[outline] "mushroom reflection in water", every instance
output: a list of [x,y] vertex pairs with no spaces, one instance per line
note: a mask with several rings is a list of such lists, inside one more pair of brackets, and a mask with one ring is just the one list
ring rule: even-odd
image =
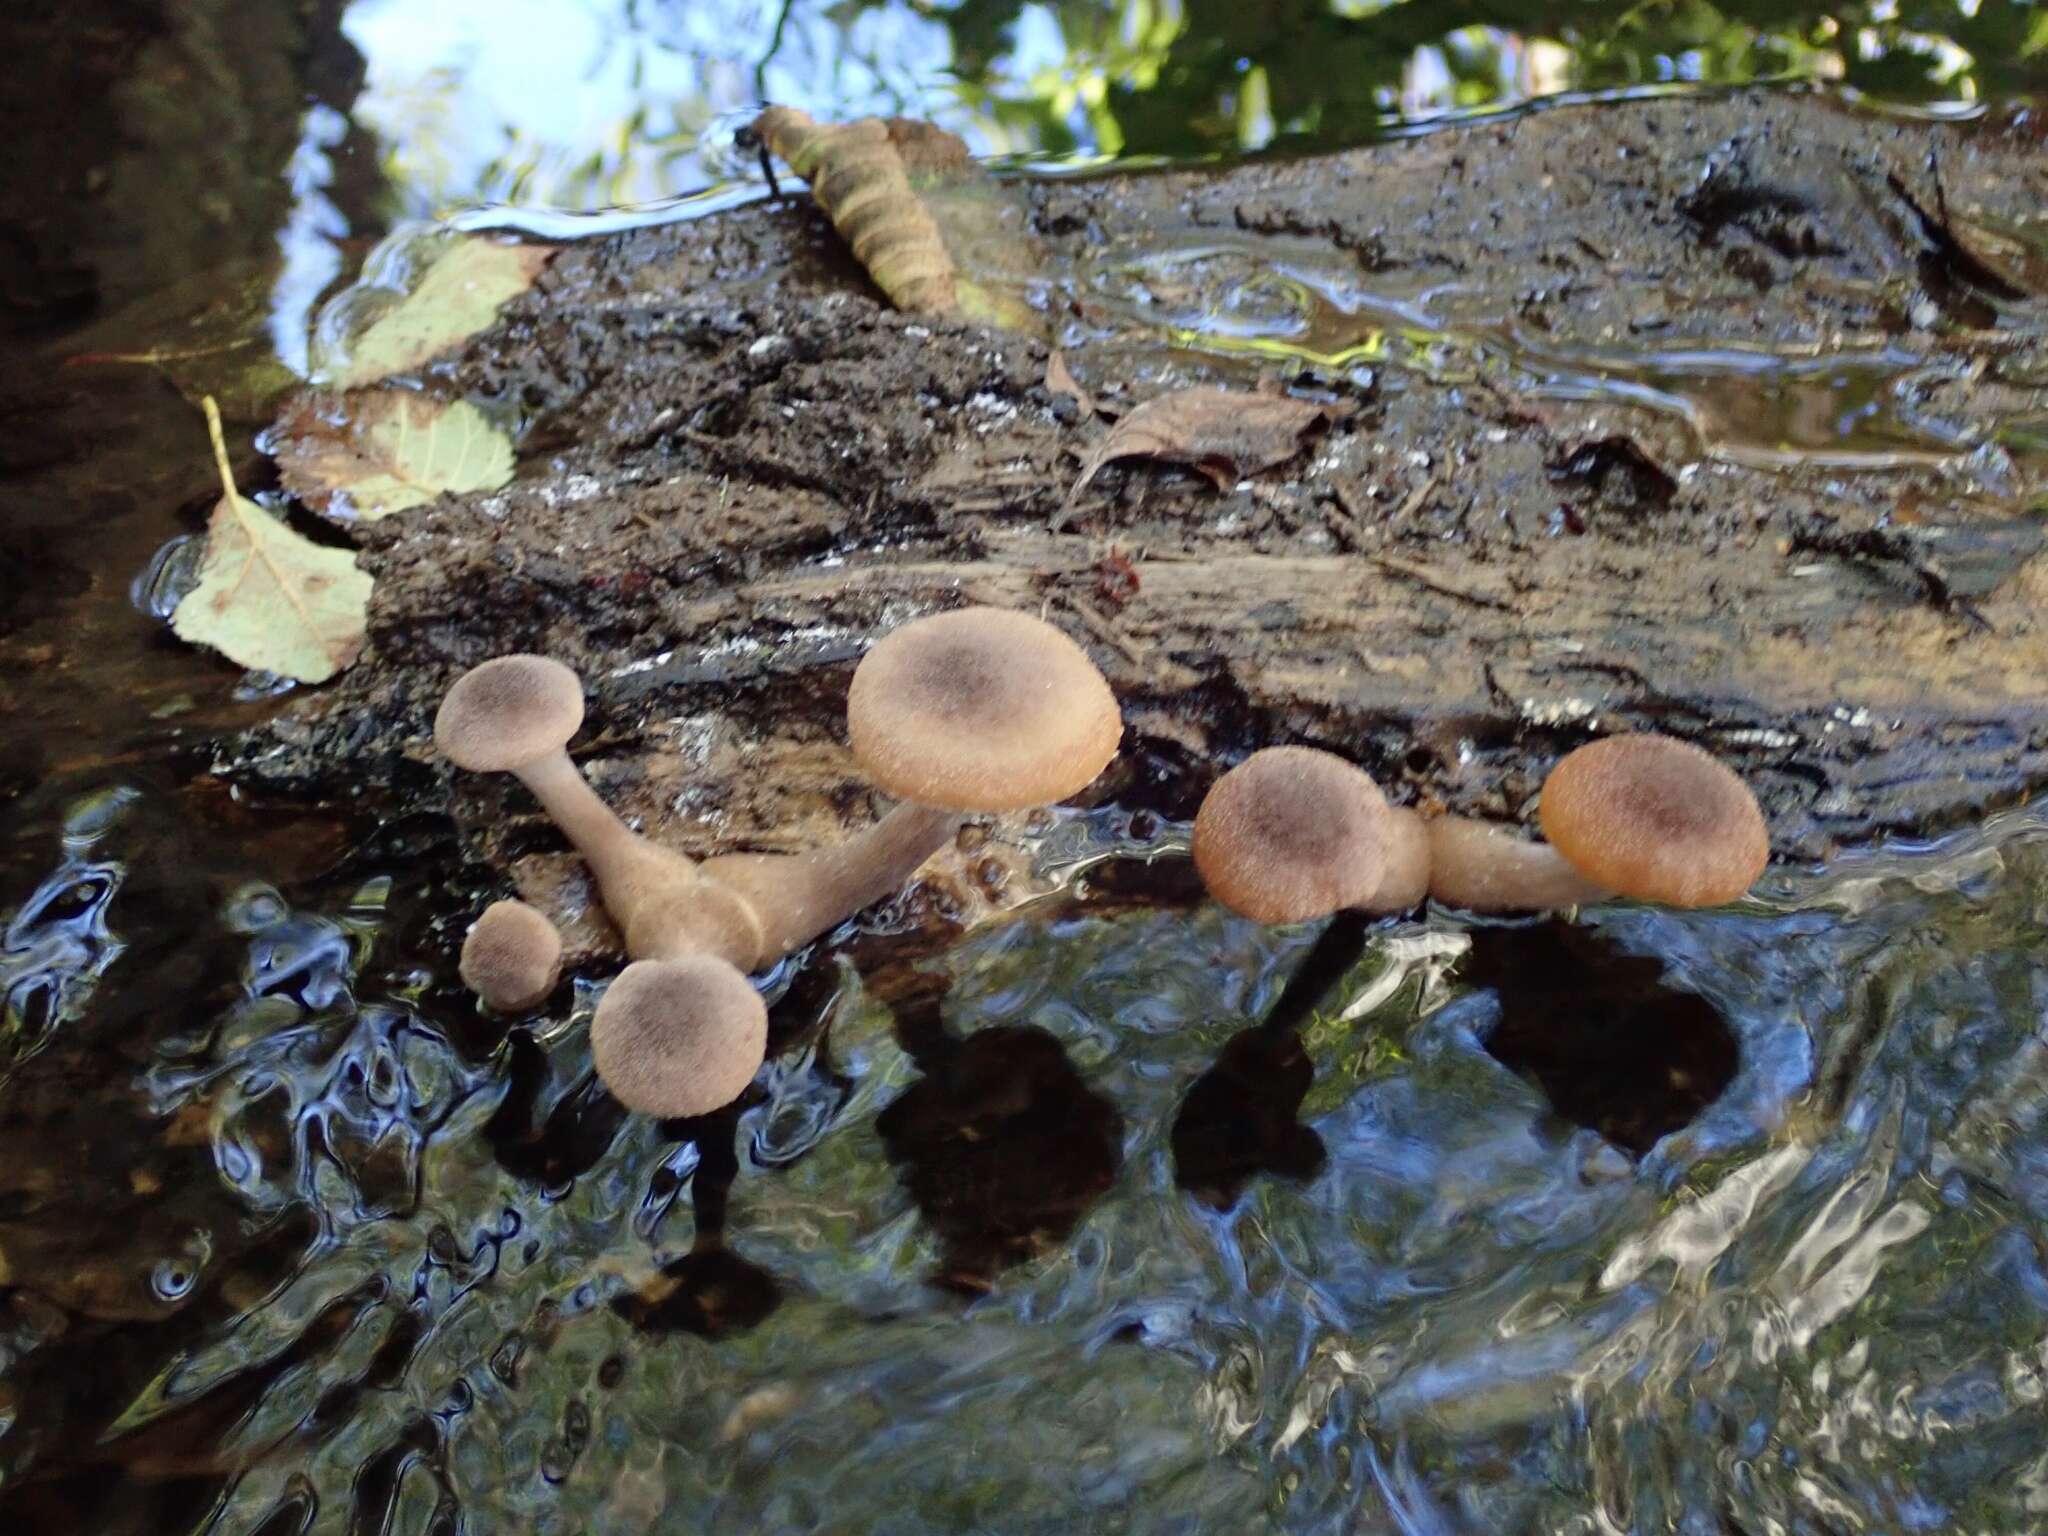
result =
[[681,1332],[707,1338],[724,1337],[756,1327],[779,1307],[782,1288],[769,1272],[729,1249],[724,1241],[730,1190],[738,1172],[737,1127],[743,1104],[735,1103],[695,1119],[672,1121],[669,1126],[679,1140],[694,1142],[700,1157],[689,1183],[696,1232],[689,1253],[667,1264],[635,1290],[612,1300],[612,1309],[644,1332]]
[[1370,915],[1353,910],[1339,913],[1312,945],[1265,1018],[1228,1041],[1210,1068],[1190,1087],[1171,1132],[1176,1184],[1214,1209],[1227,1209],[1252,1179],[1265,1172],[1303,1181],[1321,1171],[1326,1155],[1320,1136],[1297,1119],[1315,1072],[1299,1032],[1319,1002],[1363,956],[1371,933]]
[[1634,1156],[1644,1155],[1659,1139],[1689,1124],[1724,1091],[1740,1064],[1737,1040],[1726,1020],[1707,998],[1671,985],[1661,960],[1625,951],[1596,928],[1549,919],[1529,925],[1475,928],[1460,980],[1495,994],[1500,1011],[1483,1044],[1497,1060],[1537,1084],[1559,1118],[1591,1129]]
[[1035,1025],[996,1025],[955,1040],[930,1021],[903,1023],[904,1039],[926,1075],[880,1114],[876,1126],[891,1160],[901,1165],[905,1187],[942,1242],[945,1266],[934,1283],[973,1294],[989,1290],[999,1272],[1065,1240],[1089,1206],[1111,1186],[1120,1167],[1122,1116],[1108,1100],[1088,1088],[1054,1035]]

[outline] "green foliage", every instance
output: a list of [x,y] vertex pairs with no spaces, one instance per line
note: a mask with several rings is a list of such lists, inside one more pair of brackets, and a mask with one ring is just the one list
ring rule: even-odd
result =
[[1058,65],[1021,76],[1006,63],[1025,0],[965,0],[944,12],[964,102],[1016,150],[1180,155],[1261,147],[1270,142],[1322,148],[1369,140],[1385,133],[1391,111],[1491,108],[1557,90],[1602,90],[1686,80],[1729,84],[1776,77],[1837,81],[1888,100],[1984,99],[2048,89],[2048,16],[2019,0],[1925,0],[1918,4],[1767,4],[1760,0],[1486,0],[1276,0],[1253,6],[1234,0],[1062,0],[1051,7],[1068,50]]

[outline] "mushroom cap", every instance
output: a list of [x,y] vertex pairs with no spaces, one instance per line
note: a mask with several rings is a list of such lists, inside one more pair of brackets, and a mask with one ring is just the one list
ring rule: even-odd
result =
[[1394,831],[1386,801],[1370,777],[1352,763],[1319,749],[1290,746],[1257,750],[1216,782],[1198,810],[1193,829],[1193,858],[1212,896],[1239,914],[1264,923],[1300,922],[1368,901],[1382,880]]
[[1705,907],[1731,902],[1749,889],[1769,861],[1769,838],[1759,805],[1746,785],[1723,763],[1691,744],[1655,733],[1607,737],[1576,749],[1557,764],[1543,784],[1539,816],[1545,837],[1580,873],[1622,895],[1679,907]]
[[596,1068],[608,1091],[630,1110],[664,1118],[705,1114],[732,1101],[748,1086],[765,1058],[767,1019],[765,1004],[745,976],[730,963],[709,955],[687,955],[678,958],[634,961],[612,982],[594,1015],[591,1036]]
[[848,696],[848,731],[855,757],[878,786],[898,798],[929,807],[966,811],[999,811],[1050,804],[1073,794],[1094,780],[1114,757],[1123,732],[1119,707],[1104,678],[1079,646],[1053,626],[1027,614],[975,606],[922,618],[892,631],[873,646],[856,669]]
[[583,717],[583,690],[576,673],[560,662],[539,655],[518,654],[496,658],[470,669],[448,690],[437,712],[434,735],[440,751],[459,767],[475,771],[512,771],[563,748],[579,727]]
[[558,930],[540,911],[521,901],[508,899],[494,902],[484,910],[465,937],[458,968],[465,985],[493,1010],[510,1013],[531,1009],[548,996],[559,978],[563,944]]

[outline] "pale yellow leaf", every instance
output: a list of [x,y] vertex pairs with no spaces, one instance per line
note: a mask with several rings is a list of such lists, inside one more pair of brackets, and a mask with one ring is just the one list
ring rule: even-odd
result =
[[181,600],[173,616],[173,631],[189,642],[210,646],[243,666],[263,669],[306,682],[322,682],[352,663],[362,647],[372,578],[356,568],[353,551],[319,547],[237,492],[228,470],[217,410],[209,397],[204,403],[225,490],[209,521],[206,550],[197,585]]
[[334,518],[371,520],[432,501],[441,494],[495,489],[512,479],[514,457],[511,443],[475,406],[398,389],[373,389],[342,396],[302,395],[291,402],[278,424],[272,448],[286,490],[312,510]]
[[[544,245],[504,243],[477,235],[408,242],[393,258],[370,265],[361,283],[337,300],[332,314],[323,316],[316,338],[318,381],[343,388],[354,388],[413,371],[463,340],[492,326],[503,303],[529,288],[555,249]],[[392,282],[403,282],[402,295],[393,297]]]

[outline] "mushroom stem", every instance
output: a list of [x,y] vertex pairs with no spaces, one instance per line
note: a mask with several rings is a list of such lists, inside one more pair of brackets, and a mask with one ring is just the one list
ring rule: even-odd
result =
[[597,879],[606,909],[622,931],[630,933],[639,914],[652,900],[686,890],[696,882],[696,866],[687,856],[663,848],[629,829],[593,790],[564,750],[556,750],[510,770],[529,788],[549,815],[582,855]]
[[1444,816],[1425,822],[1429,843],[1428,894],[1446,905],[1479,912],[1537,911],[1605,900],[1614,893],[1577,872],[1554,847],[1527,839],[1508,827],[1464,817]]
[[1432,852],[1427,823],[1413,809],[1389,807],[1383,875],[1371,895],[1357,905],[1356,910],[1373,914],[1403,912],[1420,905],[1431,890]]
[[870,828],[837,844],[797,854],[729,854],[706,861],[698,871],[704,882],[729,888],[751,907],[759,926],[760,948],[754,967],[779,959],[905,885],[917,869],[952,837],[963,819],[957,811],[900,803]]

